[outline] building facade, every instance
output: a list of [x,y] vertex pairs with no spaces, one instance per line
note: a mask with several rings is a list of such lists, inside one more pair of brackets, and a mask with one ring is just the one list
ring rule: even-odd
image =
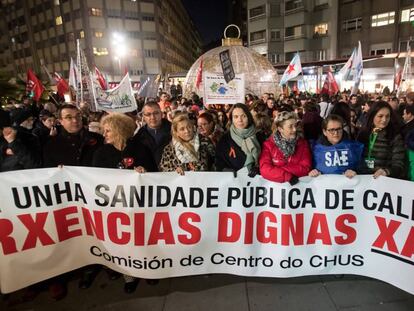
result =
[[76,40],[80,39],[80,45],[84,50],[90,67],[96,65],[102,72],[106,73],[111,81],[119,81],[127,70],[130,74],[132,79],[137,80],[144,74],[167,74],[188,69],[201,53],[201,39],[180,0],[25,0],[14,0],[1,8],[3,26],[1,31],[0,46],[0,60],[6,63],[3,70],[12,74],[24,74],[29,67],[41,74],[43,65],[51,72],[58,72],[68,77],[70,58],[76,57]]
[[[388,55],[407,51],[407,45],[411,37],[414,41],[414,28],[412,24],[414,21],[414,0],[379,0],[375,1],[365,0],[340,0],[338,26],[339,30],[338,35],[338,53],[339,57],[348,57],[352,52],[353,47],[357,45],[358,41],[361,41],[362,51],[363,56]],[[389,58],[376,60],[364,63],[364,73],[367,79],[367,83],[375,83],[388,78],[394,74],[394,58]],[[414,47],[414,43],[412,41],[410,46]],[[404,59],[399,62],[403,65]]]
[[[274,64],[288,63],[296,52],[300,53],[302,62],[313,62],[348,58],[360,40],[362,45],[362,53],[364,57],[405,52],[410,38],[414,39],[414,0],[320,0],[248,0],[248,32],[249,46],[268,58]],[[364,76],[373,83],[378,82],[382,79],[390,79],[394,72],[394,56],[386,59],[375,60],[364,63]]]
[[276,64],[290,61],[295,53],[299,52],[303,62],[329,59],[336,58],[338,1],[332,0],[305,0],[301,1],[295,0],[286,1],[280,0],[248,0],[248,18],[249,46],[261,54],[267,56],[272,63]]

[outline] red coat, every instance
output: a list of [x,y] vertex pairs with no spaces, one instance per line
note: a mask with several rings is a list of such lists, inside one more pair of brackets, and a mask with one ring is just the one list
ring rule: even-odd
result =
[[266,179],[281,183],[289,181],[292,177],[294,175],[298,177],[306,176],[312,168],[312,158],[310,149],[308,143],[305,139],[301,138],[297,141],[295,152],[293,155],[286,159],[280,149],[275,144],[273,136],[272,136],[264,142],[262,147],[262,151],[259,158],[260,170],[261,175]]

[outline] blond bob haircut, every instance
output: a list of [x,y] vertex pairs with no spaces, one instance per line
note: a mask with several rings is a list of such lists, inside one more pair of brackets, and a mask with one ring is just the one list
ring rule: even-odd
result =
[[188,126],[192,128],[193,130],[194,135],[197,135],[195,131],[194,130],[194,126],[193,122],[189,119],[189,117],[187,113],[177,113],[174,117],[172,121],[171,132],[173,138],[178,141],[186,148],[196,157],[197,157],[197,153],[194,148],[194,147],[191,143],[183,141],[178,135],[177,132],[179,123],[183,122],[187,122]]
[[124,114],[118,113],[112,113],[107,115],[102,118],[101,123],[102,128],[107,124],[112,130],[115,143],[116,144],[124,148],[127,140],[133,136],[136,128],[136,124],[132,118]]

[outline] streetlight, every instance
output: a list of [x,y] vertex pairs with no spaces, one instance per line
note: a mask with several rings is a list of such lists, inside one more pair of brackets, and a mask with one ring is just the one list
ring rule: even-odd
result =
[[121,34],[115,31],[112,35],[112,49],[114,53],[114,57],[115,61],[118,61],[119,68],[120,74],[121,72],[121,59],[125,56],[127,52],[127,48],[124,35]]

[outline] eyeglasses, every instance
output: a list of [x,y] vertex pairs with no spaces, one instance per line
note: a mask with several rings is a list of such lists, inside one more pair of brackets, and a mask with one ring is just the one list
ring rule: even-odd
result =
[[64,117],[62,117],[62,119],[68,121],[77,120],[81,120],[82,116],[79,114],[74,116],[68,115]]
[[342,132],[343,130],[343,128],[333,128],[329,129],[326,129],[327,132],[331,134],[338,133]]
[[160,113],[162,112],[155,112],[151,113],[144,113],[143,116],[145,117],[149,117],[153,116],[156,117],[162,114]]

